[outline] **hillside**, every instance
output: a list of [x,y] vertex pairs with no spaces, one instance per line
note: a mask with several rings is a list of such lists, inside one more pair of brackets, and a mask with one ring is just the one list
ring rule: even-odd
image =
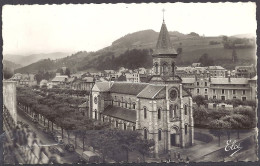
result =
[[3,60],[2,62],[3,64],[3,68],[7,68],[11,70],[12,71],[13,71],[18,68],[22,67],[22,65],[18,64],[12,62],[7,60]]
[[[39,67],[37,63],[41,66],[49,66],[49,67],[45,67],[45,70],[54,70],[62,66],[70,67],[72,73],[80,71],[97,71],[107,69],[117,69],[122,66],[130,68],[141,67],[152,68],[152,59],[151,55],[146,55],[152,53],[152,51],[155,47],[159,33],[152,30],[145,30],[126,35],[113,42],[111,46],[107,47],[95,52],[79,52],[70,56],[53,61],[50,62],[38,62],[34,64],[16,70],[16,72],[36,72],[43,67]],[[198,61],[199,57],[205,53],[206,53],[214,59],[215,65],[221,65],[228,69],[233,69],[237,65],[245,65],[256,64],[255,48],[236,48],[238,60],[235,64],[231,62],[232,49],[224,48],[222,42],[223,38],[222,36],[212,37],[202,37],[195,34],[197,33],[192,33],[187,35],[177,32],[169,32],[170,34],[171,40],[176,50],[182,47],[182,53],[176,59],[178,66],[186,66]],[[49,63],[54,64],[51,67]],[[44,65],[41,63],[48,63]]]
[[55,53],[41,54],[34,54],[26,56],[20,55],[7,54],[3,56],[3,59],[11,61],[15,63],[20,64],[23,66],[26,66],[33,63],[43,59],[48,59],[48,58],[53,60],[63,58],[70,55],[68,54],[70,53],[57,52],[53,52]]

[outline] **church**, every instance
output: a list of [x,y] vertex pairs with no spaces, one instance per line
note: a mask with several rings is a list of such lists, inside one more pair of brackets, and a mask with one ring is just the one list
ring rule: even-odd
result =
[[153,139],[155,142],[154,153],[154,157],[156,157],[160,154],[166,153],[178,147],[183,148],[192,146],[194,142],[194,126],[192,104],[192,98],[190,92],[183,88],[182,84],[182,80],[176,73],[176,68],[175,59],[178,55],[171,42],[169,34],[164,19],[163,21],[156,46],[156,47],[152,56],[153,58],[153,74],[150,78],[148,83],[111,82],[96,82],[92,89],[91,106],[91,118],[106,122],[110,122],[112,127],[124,130],[136,130],[142,133],[144,139]]

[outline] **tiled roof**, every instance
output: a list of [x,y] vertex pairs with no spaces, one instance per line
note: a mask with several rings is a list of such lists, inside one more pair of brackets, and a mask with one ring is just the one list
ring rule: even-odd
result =
[[158,55],[162,54],[160,55],[165,55],[169,54],[167,55],[177,54],[176,50],[174,49],[172,44],[170,38],[165,22],[163,20],[163,24],[162,24],[158,39],[156,47],[154,54]]
[[248,78],[230,78],[231,81],[229,82],[228,78],[211,78],[211,84],[247,84],[248,82]]
[[[101,92],[104,92],[109,91],[110,87],[109,85],[110,83],[108,82],[96,82],[95,84]],[[112,84],[112,81],[111,83]]]
[[108,106],[107,106],[102,114],[117,118],[128,121],[133,122],[135,123],[136,121],[136,110],[132,110],[120,107],[115,107],[110,105]]
[[226,70],[221,66],[210,66],[209,65],[208,70]]
[[92,77],[85,77],[81,79],[84,80],[86,82],[94,82],[94,78]]
[[151,99],[155,98],[158,93],[166,87],[162,85],[149,85],[145,87],[137,96],[139,98],[146,98]]
[[112,86],[110,90],[110,92],[115,93],[127,94],[132,95],[136,95],[140,93],[148,84],[144,83],[137,83],[121,82],[115,82]]
[[67,78],[68,80],[68,76],[57,76],[51,81],[56,82],[62,82],[66,81]]
[[126,76],[120,75],[122,76],[118,77],[118,81],[126,81]]
[[195,82],[195,78],[182,78],[182,83],[185,84],[186,83],[187,84],[191,84]]

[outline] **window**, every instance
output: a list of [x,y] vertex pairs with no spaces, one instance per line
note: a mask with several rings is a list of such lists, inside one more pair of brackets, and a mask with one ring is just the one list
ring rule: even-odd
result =
[[97,121],[97,110],[95,110],[95,117],[94,117]]
[[236,90],[233,90],[233,94],[236,94]]
[[111,102],[111,103],[113,107],[113,99]]
[[220,106],[223,108],[225,108],[225,105]]
[[225,96],[221,96],[221,100],[225,100]]
[[225,90],[223,88],[222,90],[222,94],[224,94]]
[[246,101],[246,97],[242,97],[242,101]]
[[197,82],[197,86],[199,86],[199,82]]
[[158,74],[158,63],[155,63],[154,67],[155,65],[155,74]]
[[127,101],[125,104],[125,108],[127,108]]
[[185,125],[185,135],[187,135],[188,131],[188,125]]
[[128,129],[127,128],[127,126],[125,122],[124,124],[124,130]]
[[103,123],[105,121],[105,117],[103,115],[102,119],[103,117]]
[[170,105],[170,110],[169,114],[171,115],[169,115],[171,119],[172,118],[174,117],[173,112],[173,105]]
[[135,105],[137,104],[133,103],[133,109],[135,109]]
[[216,92],[215,88],[214,90],[213,88],[213,94],[217,93]]
[[205,82],[205,86],[207,86],[207,82]]
[[244,90],[243,89],[242,94],[245,95],[246,91]]
[[208,95],[205,95],[205,100],[208,100]]
[[161,119],[161,108],[159,108],[158,111],[158,119]]
[[147,111],[145,106],[144,108],[144,119],[148,118],[147,117]]
[[158,131],[158,139],[160,142],[161,138],[161,133],[162,135],[161,130],[160,128]]
[[216,108],[216,104],[213,104],[213,108]]
[[216,99],[216,96],[214,94],[213,99]]
[[133,131],[135,131],[135,126],[133,126]]
[[184,110],[186,116],[187,114],[187,105],[184,105]]
[[167,69],[167,64],[165,63],[164,62],[163,66],[162,70],[163,69],[162,73],[165,74],[168,72]]
[[147,139],[147,129],[145,127],[144,132],[144,139]]
[[118,128],[119,124],[118,125],[118,121],[116,121],[116,128]]
[[233,96],[233,99],[236,99],[236,96]]
[[209,89],[206,89],[204,90],[207,95],[208,90]]
[[197,89],[197,93],[199,93],[199,89]]
[[178,117],[177,116],[178,105],[175,105],[174,113],[174,117]]

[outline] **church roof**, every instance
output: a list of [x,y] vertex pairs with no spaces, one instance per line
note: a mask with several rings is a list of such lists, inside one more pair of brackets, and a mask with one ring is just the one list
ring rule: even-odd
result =
[[140,93],[148,84],[146,83],[137,83],[121,82],[115,82],[112,86],[110,90],[111,93],[119,93],[123,94],[136,95]]
[[105,92],[109,91],[110,85],[109,84],[111,83],[107,82],[96,82],[95,84],[99,90],[99,91],[104,92]]
[[163,20],[163,24],[162,24],[158,39],[155,51],[154,52],[155,55],[177,55],[177,53],[175,49],[174,49],[172,44],[170,38],[165,22]]
[[137,96],[139,98],[141,98],[154,99],[159,92],[165,88],[165,86],[161,85],[149,85],[145,87]]
[[128,108],[117,107],[109,105],[109,106],[106,107],[102,114],[117,118],[128,121],[133,122],[135,123],[136,121],[136,110],[126,109]]

